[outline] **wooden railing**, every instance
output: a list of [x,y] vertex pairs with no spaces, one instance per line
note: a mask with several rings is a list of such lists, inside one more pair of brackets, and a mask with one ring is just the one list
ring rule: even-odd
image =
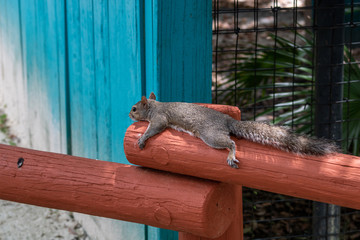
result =
[[[234,139],[237,146],[236,158],[240,160],[239,169],[230,168],[226,162],[227,150],[217,150],[209,147],[200,140],[186,134],[170,129],[148,140],[145,148],[140,151],[137,145],[138,137],[147,129],[147,122],[138,122],[129,127],[125,136],[124,147],[127,158],[131,163],[160,170],[153,170],[146,168],[33,150],[10,146],[0,145],[0,198],[30,204],[84,213],[146,224],[179,231],[179,239],[183,240],[212,238],[221,239],[242,239],[242,213],[241,185],[273,192],[360,209],[360,157],[338,154],[319,157],[295,155],[243,140]],[[241,114],[237,108],[217,105],[207,105],[239,119]]]
[[[8,200],[40,206],[84,213],[99,216],[135,222],[178,231],[183,231],[206,237],[221,236],[232,222],[235,210],[234,192],[232,186],[219,182],[175,174],[171,174],[161,171],[128,165],[33,150],[10,146],[0,144],[0,199]],[[18,165],[19,158],[23,165]]]
[[145,149],[140,152],[136,144],[139,134],[143,134],[148,124],[144,122],[138,122],[129,127],[126,134],[124,146],[127,159],[133,164],[209,179],[215,180],[231,184],[236,184],[282,194],[334,204],[347,207],[360,209],[359,195],[360,191],[360,158],[355,156],[342,154],[333,154],[321,157],[311,156],[302,156],[243,140],[234,139],[237,148],[236,157],[240,161],[239,169],[230,168],[226,163],[227,150],[218,150],[207,146],[199,139],[170,129],[159,135],[149,139]]

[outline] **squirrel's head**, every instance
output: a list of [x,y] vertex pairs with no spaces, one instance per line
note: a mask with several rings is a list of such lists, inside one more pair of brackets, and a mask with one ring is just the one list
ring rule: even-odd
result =
[[129,116],[132,120],[136,121],[147,120],[148,112],[150,108],[150,102],[156,100],[156,97],[154,93],[152,92],[147,100],[145,96],[142,97],[141,101],[138,102],[134,105],[133,105],[129,114]]

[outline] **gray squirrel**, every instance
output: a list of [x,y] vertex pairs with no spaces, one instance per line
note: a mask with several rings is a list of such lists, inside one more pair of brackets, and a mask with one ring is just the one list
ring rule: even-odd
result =
[[133,121],[148,121],[149,125],[145,132],[138,140],[138,144],[141,150],[145,147],[145,143],[147,139],[163,131],[168,127],[185,132],[200,139],[212,148],[221,149],[228,148],[230,151],[227,158],[227,163],[233,168],[238,168],[239,161],[235,158],[236,148],[234,141],[230,139],[230,135],[265,145],[269,145],[281,150],[306,155],[316,155],[318,156],[338,152],[337,146],[330,141],[325,139],[318,139],[293,133],[290,129],[282,126],[270,125],[266,123],[253,121],[238,121],[227,115],[212,109],[195,104],[179,102],[162,102],[156,101],[155,93],[151,93],[148,100],[144,95],[141,100],[132,106],[129,116]]

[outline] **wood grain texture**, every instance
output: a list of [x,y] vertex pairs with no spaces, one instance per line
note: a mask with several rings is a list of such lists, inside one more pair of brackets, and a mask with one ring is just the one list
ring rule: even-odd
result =
[[339,205],[352,208],[360,209],[360,201],[358,197],[360,190],[360,158],[351,155],[337,154],[319,157],[296,155],[244,140],[234,139],[237,148],[236,157],[240,162],[238,170],[228,166],[226,162],[228,150],[219,150],[209,147],[199,139],[184,133],[169,129],[160,134],[153,137],[148,140],[144,149],[140,151],[136,143],[140,134],[143,134],[149,124],[145,122],[138,122],[129,127],[125,136],[125,152],[128,160],[133,164],[209,179],[255,188],[267,191]]
[[[184,231],[206,237],[217,237],[224,233],[229,226],[234,215],[234,192],[231,186],[223,183],[174,174],[138,167],[65,155],[39,151],[3,145],[0,144],[0,169],[2,173],[0,177],[0,198],[2,199],[35,205],[85,213],[100,216],[146,224],[178,231]],[[19,158],[25,159],[23,164],[19,169],[17,164]]]

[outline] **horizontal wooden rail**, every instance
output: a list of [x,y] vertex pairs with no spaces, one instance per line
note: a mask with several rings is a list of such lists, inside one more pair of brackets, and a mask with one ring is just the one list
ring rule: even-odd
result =
[[32,150],[0,144],[0,199],[13,201],[35,205],[72,211],[146,224],[158,227],[187,232],[200,236],[209,237],[217,237],[223,234],[229,226],[234,216],[234,192],[232,186],[218,182],[127,165],[46,152]]
[[351,155],[337,154],[320,157],[308,156],[301,156],[285,152],[269,147],[247,141],[233,138],[237,146],[236,158],[240,160],[239,169],[234,169],[228,166],[226,160],[229,150],[219,150],[209,147],[199,139],[172,129],[168,129],[148,140],[144,149],[140,150],[136,143],[140,134],[144,133],[148,125],[148,122],[137,122],[130,126],[125,134],[124,146],[127,159],[132,163],[143,166],[209,179],[246,186],[277,193],[298,197],[360,209],[360,158]]

